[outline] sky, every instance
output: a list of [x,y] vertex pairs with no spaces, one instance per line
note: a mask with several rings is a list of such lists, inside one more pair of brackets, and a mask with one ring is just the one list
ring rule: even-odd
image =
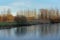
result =
[[12,14],[15,15],[15,13],[19,10],[21,10],[26,9],[24,10],[29,9],[38,9],[45,8],[49,9],[54,8],[58,8],[60,11],[60,0],[0,0],[0,11],[4,10],[11,9]]

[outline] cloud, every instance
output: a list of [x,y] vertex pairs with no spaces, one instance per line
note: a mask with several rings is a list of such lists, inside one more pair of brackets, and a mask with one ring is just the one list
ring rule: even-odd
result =
[[0,6],[0,11],[1,9],[10,8],[8,6]]
[[0,6],[0,10],[4,10],[11,9],[11,7],[7,6]]
[[15,15],[17,11],[23,9],[30,8],[32,4],[31,3],[30,1],[21,1],[17,2],[19,1],[16,1],[12,2],[7,5],[2,5],[4,6],[0,5],[0,12],[8,9],[11,9],[12,14],[14,14]]
[[31,3],[27,1],[28,2],[15,2],[11,3],[11,6],[18,7],[30,7],[31,5]]
[[22,2],[16,2],[11,5],[15,6],[22,6],[26,5]]

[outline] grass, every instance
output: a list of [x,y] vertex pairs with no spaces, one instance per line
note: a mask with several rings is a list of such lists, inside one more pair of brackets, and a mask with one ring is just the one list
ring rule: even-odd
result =
[[[25,23],[19,23],[13,22],[0,22],[0,26],[9,26],[9,25],[13,26],[18,24],[25,25],[23,24]],[[28,24],[34,25],[32,24],[36,24],[36,22],[32,21],[31,21],[30,22],[24,24]]]

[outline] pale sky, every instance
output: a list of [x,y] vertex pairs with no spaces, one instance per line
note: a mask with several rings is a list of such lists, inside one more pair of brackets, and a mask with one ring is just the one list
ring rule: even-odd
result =
[[27,8],[32,9],[38,9],[45,8],[49,9],[52,8],[56,8],[60,9],[60,0],[0,0],[0,11],[2,11],[2,10],[10,8],[12,12],[13,15],[15,15],[16,11],[24,9],[29,9]]

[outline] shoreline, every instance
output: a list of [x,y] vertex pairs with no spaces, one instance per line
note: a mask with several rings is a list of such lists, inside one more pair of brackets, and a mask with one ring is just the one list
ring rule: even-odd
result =
[[40,23],[36,24],[37,23],[33,24],[27,24],[23,25],[25,24],[19,25],[0,25],[0,29],[9,29],[17,27],[29,26],[35,25],[46,24],[57,24],[55,23]]

